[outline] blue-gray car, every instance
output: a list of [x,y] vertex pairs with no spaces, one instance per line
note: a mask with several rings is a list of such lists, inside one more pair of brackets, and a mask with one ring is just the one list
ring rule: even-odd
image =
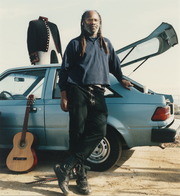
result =
[[[46,150],[50,150],[67,151],[69,139],[68,131],[69,127],[69,119],[68,112],[61,111],[60,104],[60,90],[58,84],[58,72],[60,69],[60,64],[45,65],[20,67],[7,70],[0,75],[0,148],[9,149],[13,147],[13,138],[15,134],[22,131],[27,103],[27,99],[29,95],[34,95],[35,99],[31,106],[28,121],[28,131],[32,133],[36,139],[35,151]],[[131,81],[134,86],[129,91],[121,86],[114,76],[110,75],[110,86],[106,88],[105,95],[108,108],[108,113],[107,135],[99,144],[87,160],[87,164],[91,167],[92,170],[103,171],[112,167],[119,159],[124,148],[128,149],[139,146],[157,146],[162,143],[173,142],[175,138],[179,124],[174,120],[174,112],[173,97],[170,95],[159,94],[149,89],[145,89],[143,85],[125,76],[124,77]],[[161,54],[178,43],[177,36],[173,27],[167,23],[163,23],[149,35],[149,36],[125,47],[117,51],[122,63],[122,68],[133,63],[140,63],[139,66],[149,58]]]

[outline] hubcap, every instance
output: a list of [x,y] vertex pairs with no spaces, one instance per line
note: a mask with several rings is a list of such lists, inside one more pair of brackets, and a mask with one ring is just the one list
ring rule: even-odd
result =
[[109,156],[110,152],[110,145],[107,139],[105,138],[101,140],[101,141],[95,149],[87,160],[90,162],[95,163],[101,163],[105,161]]

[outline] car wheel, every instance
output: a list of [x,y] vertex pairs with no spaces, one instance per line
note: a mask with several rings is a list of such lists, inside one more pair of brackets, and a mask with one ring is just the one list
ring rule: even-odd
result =
[[121,155],[122,151],[122,145],[120,140],[117,136],[114,131],[110,130],[107,134],[106,136],[99,144],[92,153],[87,160],[87,165],[90,166],[91,170],[96,171],[104,171],[109,169],[114,166],[119,159]]

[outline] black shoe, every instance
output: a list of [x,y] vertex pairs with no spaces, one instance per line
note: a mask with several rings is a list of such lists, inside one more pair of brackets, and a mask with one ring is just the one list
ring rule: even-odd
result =
[[91,190],[87,180],[87,170],[91,169],[87,167],[82,164],[78,164],[76,167],[77,181],[76,179],[77,187],[78,190],[81,194],[88,195],[91,193]]
[[70,173],[73,169],[74,167],[78,162],[77,158],[73,156],[70,156],[69,158],[65,160],[63,164],[61,164],[61,166],[58,164],[55,165],[54,168],[55,173],[57,177],[59,186],[62,191],[65,194],[63,195],[68,195],[69,193],[69,187],[68,189],[69,181],[69,177]]
[[76,181],[77,185],[77,188],[79,192],[80,193],[85,195],[89,195],[91,193],[91,189],[88,183],[87,178],[81,179],[83,178],[80,179],[79,177]]
[[69,181],[69,174],[61,168],[59,164],[56,164],[53,169],[54,169],[54,171],[57,177],[59,186],[62,191],[64,194],[65,195],[67,196],[69,193],[69,187],[68,189]]

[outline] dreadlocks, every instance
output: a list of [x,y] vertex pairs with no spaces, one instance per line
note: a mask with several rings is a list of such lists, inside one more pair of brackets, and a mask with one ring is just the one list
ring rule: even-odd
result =
[[[80,56],[83,56],[85,52],[86,48],[86,37],[87,33],[84,28],[83,23],[85,21],[87,14],[91,11],[89,10],[87,11],[85,11],[82,16],[81,19],[81,32],[80,37],[81,47]],[[97,11],[93,10],[98,14],[100,21],[100,27],[98,31],[97,35],[99,38],[100,47],[104,49],[105,53],[108,54],[109,52],[109,50],[102,35],[101,29],[102,25],[102,22],[100,14]]]

